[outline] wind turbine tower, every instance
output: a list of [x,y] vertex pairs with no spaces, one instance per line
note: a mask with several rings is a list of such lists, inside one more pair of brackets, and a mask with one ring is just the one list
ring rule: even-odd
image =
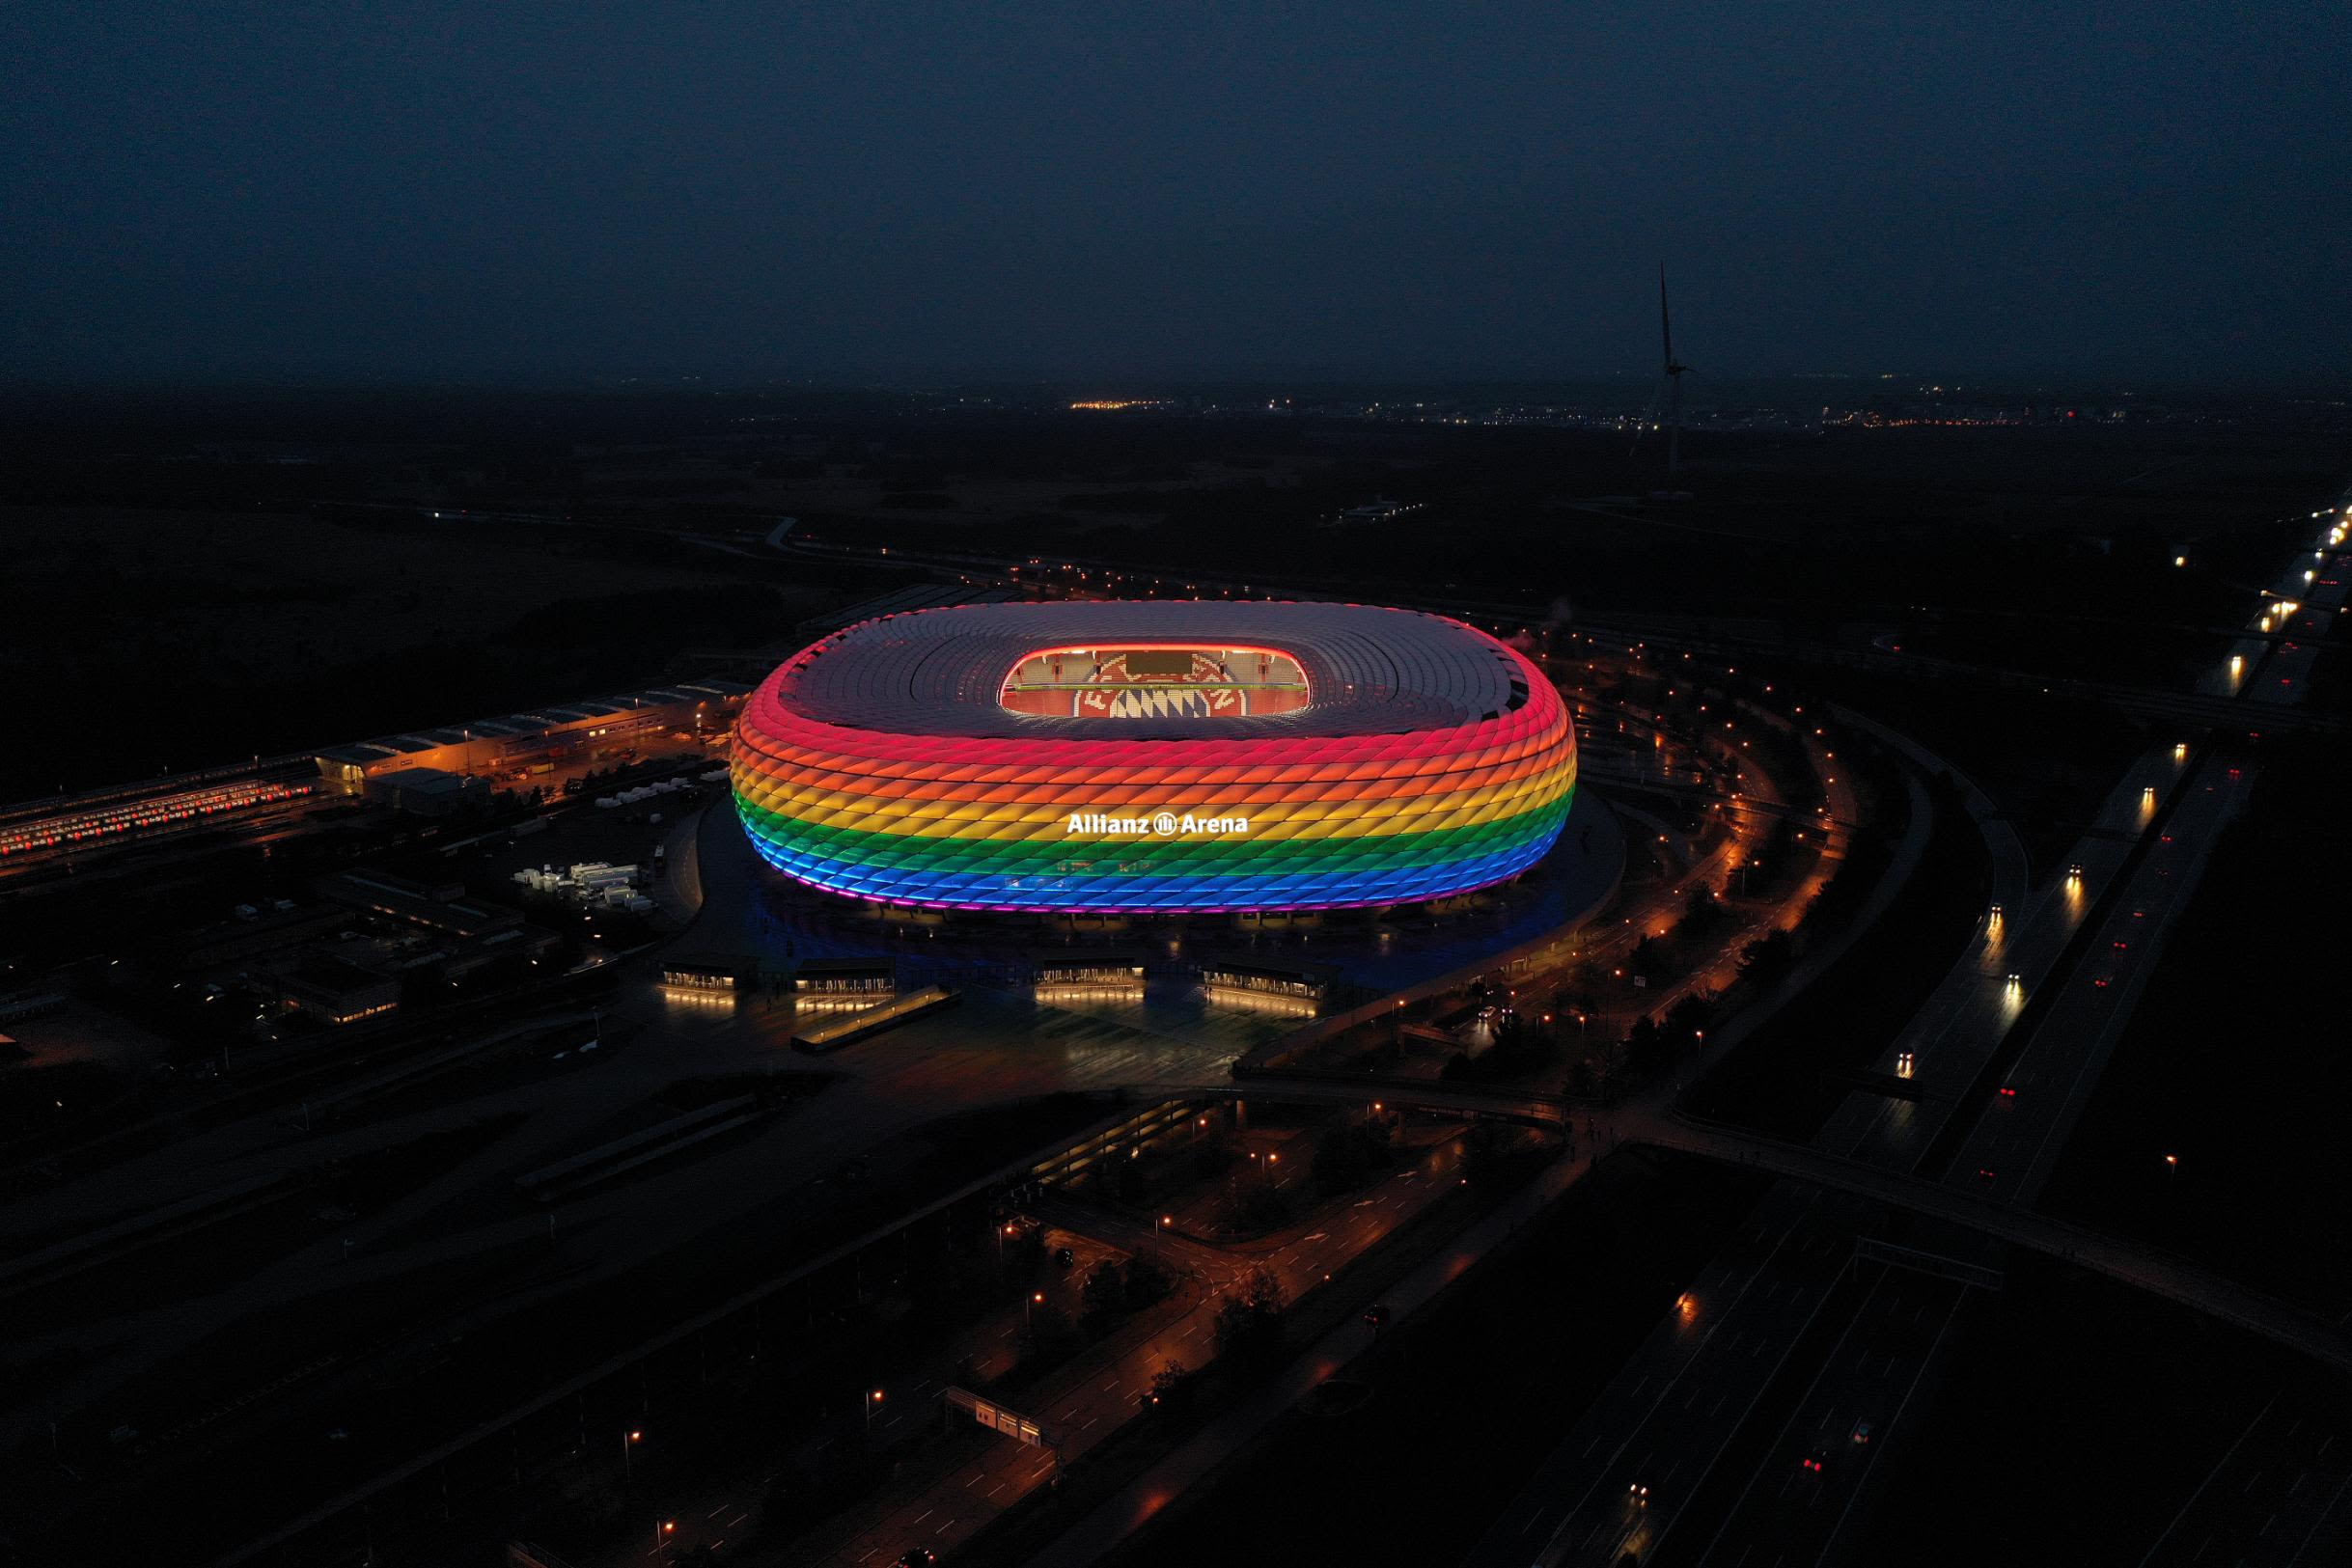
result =
[[1693,369],[1676,361],[1672,341],[1671,318],[1665,266],[1660,262],[1659,283],[1664,379],[1662,385],[1667,411],[1668,444],[1667,473],[1671,476],[1678,471],[1678,440],[1681,424],[1681,376]]

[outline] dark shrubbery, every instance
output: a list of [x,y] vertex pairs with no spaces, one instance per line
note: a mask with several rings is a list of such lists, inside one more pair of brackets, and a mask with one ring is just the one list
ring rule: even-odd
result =
[[1287,1297],[1279,1279],[1271,1270],[1261,1266],[1253,1269],[1222,1298],[1215,1318],[1214,1337],[1218,1356],[1243,1374],[1265,1371],[1279,1356]]

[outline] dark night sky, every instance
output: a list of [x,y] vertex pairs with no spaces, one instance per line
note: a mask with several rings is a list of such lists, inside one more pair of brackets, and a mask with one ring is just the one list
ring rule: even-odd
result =
[[16,376],[530,375],[626,369],[795,376],[1037,373],[1109,381],[1219,373],[1648,374],[1654,266],[1672,263],[1685,356],[1715,374],[1816,371],[2346,378],[2352,32],[2339,6],[2277,4],[1478,5],[524,5],[444,6],[16,5],[0,16],[0,357]]

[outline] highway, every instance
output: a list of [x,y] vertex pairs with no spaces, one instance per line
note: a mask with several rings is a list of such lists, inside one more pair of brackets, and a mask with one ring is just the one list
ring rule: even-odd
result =
[[[1899,1414],[1907,1418],[1944,1343],[1963,1287],[1942,1278],[1879,1279],[1838,1310],[1847,1316],[1802,1392],[1782,1390],[1787,1407],[1748,1425],[1779,1365],[1740,1352],[1753,1337],[1778,1334],[1785,1349],[1836,1297],[1842,1276],[1803,1265],[1821,1249],[1847,1255],[1851,1237],[1877,1229],[1876,1210],[1825,1211],[1804,1195],[1775,1188],[1757,1211],[1769,1287],[1733,1264],[1709,1271],[1689,1293],[1695,1313],[1722,1302],[1721,1329],[1691,1348],[1682,1322],[1663,1322],[1471,1555],[1472,1563],[1613,1562],[1629,1550],[1648,1559],[1674,1533],[1704,1482],[1702,1539],[1677,1539],[1676,1559],[1733,1563],[1817,1560],[1848,1520]],[[2029,1202],[2037,1196],[2220,834],[2242,802],[2252,770],[2159,742],[2135,759],[2104,802],[2057,880],[2022,896],[2022,858],[1989,830],[1997,894],[1970,948],[1871,1068],[1916,1085],[1915,1095],[1849,1093],[1815,1142],[1851,1164],[1904,1173],[1933,1161],[1973,1197]],[[2176,1295],[2184,1285],[2243,1325],[2278,1307],[2231,1300],[2236,1287],[2174,1268],[2124,1270],[2053,1235],[2027,1243]],[[2342,1366],[2332,1327],[2292,1310],[2270,1327]],[[1843,1420],[1872,1422],[1871,1442],[1827,1453],[1820,1434]],[[1978,1236],[1929,1234],[1965,1263],[1999,1258]],[[1729,1491],[1714,1472],[1744,1436],[1743,1478]],[[1670,1455],[1675,1475],[1645,1482],[1633,1473],[1649,1454]],[[2038,997],[2032,1033],[2015,1042],[2011,1027]],[[2295,689],[2293,676],[2253,695],[2259,703]],[[1619,1459],[1596,1477],[1589,1462],[1599,1451]],[[1631,1501],[1616,1494],[1638,1484],[1653,1488]],[[2282,642],[2273,658],[2310,655]],[[1796,1161],[1766,1157],[1767,1168],[1793,1170]],[[1673,1389],[1642,1408],[1640,1391]]]
[[[2244,802],[2254,772],[2251,761],[2227,756],[2198,757],[2158,744],[2129,770],[2077,854],[2093,888],[2113,874],[2118,812],[2132,812],[2143,825],[2166,812],[2154,839],[2118,867],[2124,878],[2048,996],[2029,1034],[1978,1067],[1999,1069],[1997,1091],[1972,1099],[1979,1114],[1940,1166],[1946,1184],[2028,1206],[2037,1199],[2222,834]],[[1868,1491],[1875,1463],[1898,1438],[1915,1391],[1929,1386],[1963,1287],[1948,1279],[1914,1278],[1899,1291],[1876,1291],[1866,1301],[1705,1551],[1692,1560],[1703,1562],[1815,1561],[1827,1554]],[[2219,672],[2226,682],[2250,685],[2249,702],[2273,706],[2295,701],[2311,655],[2310,646],[2251,636],[2231,649],[2244,663]],[[1872,1420],[1872,1443],[1816,1453],[1799,1418],[1813,1411],[1823,1419]],[[2308,1497],[2262,1521],[2250,1538],[2269,1536],[2287,1561],[2313,1527]],[[2002,1251],[1985,1240],[1929,1232],[1926,1242],[1965,1259],[1997,1266]],[[2322,1452],[2307,1454],[2306,1470],[2323,1484],[2352,1459],[2327,1464]],[[2331,615],[2342,590],[2324,588],[2303,614]],[[2284,617],[2258,616],[2255,634],[2287,624]],[[2210,1489],[2208,1508],[2248,1487]],[[2186,772],[2176,792],[2161,777],[2168,765]],[[1785,1497],[1793,1484],[1806,1505],[1792,1513]],[[1872,1151],[1897,1152],[1901,1145],[1880,1136]],[[2036,911],[2037,927],[2051,922],[2048,905]],[[2151,793],[2131,801],[2135,783]],[[2070,878],[2061,897],[2081,890]]]
[[1849,1516],[1871,1460],[1884,1449],[1886,1432],[1908,1419],[1927,1367],[1952,1327],[1965,1286],[1900,1268],[1866,1266],[1869,1281],[1858,1310],[1845,1321],[1825,1362],[1755,1460],[1723,1523],[1697,1554],[1697,1561],[1737,1563],[1752,1568],[1817,1561]]
[[[1612,1564],[1627,1550],[1645,1555],[1674,1530],[1702,1477],[1711,1477],[1805,1328],[1830,1300],[1858,1234],[1876,1228],[1880,1212],[1851,1198],[1823,1210],[1813,1190],[1783,1186],[1768,1192],[1753,1223],[1757,1260],[1721,1259],[1695,1282],[1688,1298],[1719,1330],[1691,1346],[1685,1324],[1671,1316],[1647,1338],[1468,1559],[1475,1564],[1524,1563],[1531,1535],[1544,1543],[1542,1561]],[[2072,935],[2092,886],[2123,854],[2102,835],[2139,814],[2143,782],[2129,778],[2112,791],[2087,846],[2082,876],[2052,886],[2027,906],[2023,852],[1964,776],[1939,763],[1955,777],[1991,842],[2002,917],[1981,920],[1975,937],[1910,1022],[1870,1065],[1880,1073],[1919,1083],[1920,1100],[1867,1093],[1848,1094],[1814,1143],[1840,1169],[1908,1170],[1949,1116]],[[1636,1522],[1610,1487],[1573,1485],[1591,1452],[1625,1454],[1671,1452],[1685,1474],[1662,1483],[1614,1474],[1615,1490],[1648,1483]],[[1645,1406],[1641,1390],[1670,1388],[1683,1391]]]
[[1748,1417],[1850,1264],[1852,1247],[1836,1230],[1868,1219],[1870,1205],[1839,1193],[1777,1184],[1739,1234],[1709,1264],[1530,1479],[1466,1559],[1474,1564],[1592,1562],[1614,1565],[1628,1552],[1646,1561],[1714,1468],[1727,1434]]
[[[2144,1568],[2289,1568],[2352,1560],[2352,1412],[2342,1402],[2340,1385],[2322,1381],[2283,1386],[2218,1454],[2209,1472],[2166,1525],[2144,1559]],[[2343,545],[2351,507],[2341,505],[2316,520],[2310,555],[2297,559],[2279,576],[2271,597],[2298,604],[2293,614],[2265,613],[2233,649],[2254,672],[2247,700],[2264,707],[2290,707],[2303,701],[2321,642],[2334,636],[2347,599]],[[2266,627],[2283,636],[2264,661],[2250,651],[2252,637]]]
[[2300,1568],[2352,1562],[2352,1439],[2347,1438],[2345,1415],[2328,1389],[2282,1389],[2240,1429],[2141,1561],[2144,1568]]
[[[1955,1189],[2024,1205],[2033,1203],[2155,963],[2165,934],[2238,797],[2238,785],[2218,763],[2192,777],[2164,837],[2131,874],[2084,949],[2085,959],[2052,983],[2061,986],[1991,1096],[1970,1101],[1982,1111],[1943,1178]],[[1945,1279],[1891,1271],[1865,1301],[1756,1470],[1700,1561],[1814,1561],[1824,1554],[1868,1487],[1878,1460],[1906,1426],[1915,1393],[1928,1383],[1966,1287]],[[2000,1253],[1986,1239],[1931,1232],[1913,1241],[1964,1260],[1997,1266]],[[1823,1445],[1823,1423],[1872,1423],[1871,1443]],[[2203,771],[2225,778],[2222,786],[2205,784]]]

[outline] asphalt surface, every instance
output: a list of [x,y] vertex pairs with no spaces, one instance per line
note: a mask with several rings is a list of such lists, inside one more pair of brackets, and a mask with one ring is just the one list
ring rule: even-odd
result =
[[[2036,1201],[2216,845],[2243,804],[2255,772],[2250,760],[2157,744],[2134,763],[2073,855],[2084,876],[2063,878],[2002,963],[2026,977],[2018,992],[2058,985],[1949,1163],[1942,1179],[1959,1188],[2027,1205]],[[1868,1504],[1875,1462],[1903,1437],[1920,1389],[1929,1388],[1964,1287],[1948,1279],[1911,1275],[1873,1291],[1751,1475],[1748,1485],[1696,1563],[1816,1563],[1836,1550],[1840,1530]],[[2315,1499],[2341,1486],[2352,1457],[2334,1450],[2343,1420],[2331,1409],[2284,1430],[2274,1420],[2216,1470],[2221,1483],[2201,1490],[2201,1514],[2167,1533],[2167,1542],[2231,1545],[2216,1561],[2296,1561],[2326,1526],[2330,1504]],[[2242,673],[2223,674],[2255,705],[2299,701],[2315,650],[2310,641],[2276,646],[2251,635],[2232,647]],[[2260,617],[2255,629],[2316,629],[2343,599],[2341,584],[2301,584],[2299,562],[2283,576],[2279,592],[2304,601],[2295,619]],[[1857,1155],[1923,1158],[1928,1141],[1894,1135],[1895,1124],[1921,1125],[1938,1119],[1881,1112]],[[1998,1266],[2000,1247],[1930,1227],[1921,1239],[1961,1260]],[[1941,1057],[1938,1084],[1964,1090],[1957,1071],[1981,1072],[1994,1059],[1966,1052]],[[2112,884],[2113,891],[2071,964],[2059,962],[2080,918]],[[1824,1443],[1824,1435],[1847,1419],[1873,1424],[1868,1444]],[[2133,843],[2165,812],[2152,840]],[[2258,1522],[2249,1517],[2265,1492],[2268,1506]]]
[[[2282,1389],[2218,1454],[2209,1472],[2165,1527],[2144,1560],[2147,1568],[2295,1568],[2304,1564],[2352,1562],[2352,1410],[2345,1409],[2338,1381]],[[2288,707],[2303,701],[2321,638],[2328,636],[2346,605],[2348,590],[2340,537],[2348,509],[2339,503],[2331,515],[2312,520],[2311,552],[2290,563],[2275,583],[2274,596],[2300,604],[2293,616],[2266,616],[2256,622],[2288,635],[2262,659],[2259,640],[2244,638],[2232,648],[2255,675],[2246,696],[2260,707]]]
[[[1689,1293],[1694,1312],[1726,1301],[1719,1326],[1692,1347],[1687,1324],[1672,1317],[1649,1337],[1468,1559],[1474,1563],[1615,1563],[1629,1551],[1649,1561],[1673,1538],[1676,1562],[1813,1562],[1827,1553],[1866,1494],[1873,1465],[1911,1416],[1954,1315],[1962,1286],[1928,1275],[1888,1279],[1876,1263],[1851,1269],[1853,1237],[1879,1229],[1884,1214],[1855,1198],[1831,1205],[1783,1185],[1758,1208],[1762,1260],[1720,1259]],[[2244,793],[2245,771],[2161,744],[2137,758],[2108,796],[2058,879],[2031,894],[2022,890],[2023,857],[1992,832],[1996,895],[1968,949],[1871,1067],[1914,1086],[1914,1095],[1849,1093],[1816,1139],[1817,1148],[1904,1172],[1927,1163],[1957,1114],[1992,1089],[1949,1163],[1951,1177],[1993,1197],[2033,1200],[2151,972],[2164,936]],[[1784,1387],[1762,1407],[1781,1362],[1757,1346],[1794,1352],[1820,1312],[1835,1307],[1841,1327],[1798,1397]],[[1982,1238],[1930,1229],[1925,1239],[1966,1264],[1999,1259]],[[2039,1019],[2021,1050],[2010,1042],[2011,1027],[2044,987]],[[1865,1272],[1874,1277],[1857,1303],[1833,1304],[1840,1284],[1856,1290]],[[1716,1476],[1725,1464],[1743,1476],[1734,1489]],[[2171,815],[2151,843],[2147,830],[2170,806]],[[1863,1421],[1870,1441],[1851,1441]]]
[[[918,1546],[945,1554],[1055,1475],[1056,1464],[1074,1460],[1140,1415],[1155,1375],[1167,1365],[1198,1366],[1212,1354],[1214,1318],[1222,1292],[1251,1269],[1271,1269],[1292,1302],[1323,1286],[1325,1279],[1427,1207],[1459,1178],[1460,1151],[1450,1133],[1431,1144],[1425,1137],[1402,1166],[1368,1187],[1325,1200],[1275,1237],[1229,1246],[1153,1226],[1148,1219],[1097,1201],[1049,1192],[1022,1213],[1047,1227],[1048,1246],[1070,1245],[1077,1261],[1041,1287],[1054,1306],[1075,1317],[1084,1272],[1101,1259],[1154,1253],[1188,1280],[1181,1296],[1148,1311],[1005,1403],[1041,1425],[1054,1446],[1048,1451],[1006,1438],[990,1440],[982,1452],[927,1480],[899,1485],[812,1537],[747,1549],[736,1560],[879,1568]],[[943,1410],[942,1397],[958,1361],[983,1379],[1000,1373],[1014,1360],[1024,1321],[1018,1305],[1002,1309],[942,1353],[937,1366],[910,1389],[888,1390],[876,1409],[874,1437],[887,1446],[908,1434],[909,1423],[972,1422],[968,1414]],[[776,1468],[753,1462],[765,1475],[744,1474],[664,1504],[665,1515],[682,1521],[678,1535],[658,1551],[650,1536],[585,1559],[582,1568],[619,1568],[684,1547],[727,1538],[758,1521],[757,1496]]]

